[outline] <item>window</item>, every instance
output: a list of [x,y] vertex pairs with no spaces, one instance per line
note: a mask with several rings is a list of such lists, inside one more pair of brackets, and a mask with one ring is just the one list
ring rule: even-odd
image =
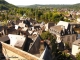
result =
[[74,30],[72,33],[74,34]]
[[63,35],[64,35],[63,31],[62,34]]
[[68,42],[70,42],[70,36],[68,36],[67,39]]
[[76,41],[75,40],[75,36],[72,36],[72,42]]

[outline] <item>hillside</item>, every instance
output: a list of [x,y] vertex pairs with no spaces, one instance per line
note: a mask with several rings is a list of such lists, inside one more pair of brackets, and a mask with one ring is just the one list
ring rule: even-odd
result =
[[80,9],[80,3],[76,4],[70,5],[62,5],[64,4],[60,5],[53,5],[55,4],[51,5],[42,5],[38,4],[27,6],[23,6],[21,7],[32,8],[67,8],[71,9],[69,8],[74,9]]
[[0,0],[0,10],[8,10],[8,9],[16,7],[17,6],[15,6],[11,4],[10,4],[4,0]]

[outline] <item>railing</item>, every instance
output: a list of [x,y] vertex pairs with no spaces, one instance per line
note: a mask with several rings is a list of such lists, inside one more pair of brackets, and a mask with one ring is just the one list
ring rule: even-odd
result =
[[[26,52],[14,47],[2,42],[1,41],[3,54],[5,54],[5,56],[8,55],[8,57],[11,57],[11,55],[17,56],[17,57],[20,56],[27,60],[43,60],[38,58],[40,57],[37,57],[27,52]],[[11,51],[12,53],[12,54],[8,52]],[[9,60],[13,60],[15,59],[11,59]],[[5,53],[6,50],[6,55]],[[14,54],[15,52],[15,55]]]

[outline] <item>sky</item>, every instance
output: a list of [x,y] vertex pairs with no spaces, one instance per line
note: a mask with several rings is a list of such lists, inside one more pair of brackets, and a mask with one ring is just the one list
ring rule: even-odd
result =
[[44,4],[42,5],[47,4],[73,4],[80,3],[80,0],[4,0],[12,4],[17,5],[27,5],[40,4]]

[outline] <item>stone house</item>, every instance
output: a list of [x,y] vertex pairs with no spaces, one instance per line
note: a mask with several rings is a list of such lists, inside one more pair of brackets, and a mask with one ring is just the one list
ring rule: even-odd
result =
[[31,35],[37,33],[37,34],[41,34],[42,32],[42,27],[41,29],[40,25],[36,25],[32,27],[30,27],[29,26],[28,31]]
[[[50,28],[49,31],[51,33],[56,35],[57,39],[57,41],[56,39],[57,43],[60,43],[62,40],[63,43],[68,43],[71,49],[71,47],[73,42],[76,40],[77,36],[76,32],[74,30],[72,24],[71,26],[69,22],[60,21],[57,25]],[[66,44],[64,44],[64,45],[65,45]]]

